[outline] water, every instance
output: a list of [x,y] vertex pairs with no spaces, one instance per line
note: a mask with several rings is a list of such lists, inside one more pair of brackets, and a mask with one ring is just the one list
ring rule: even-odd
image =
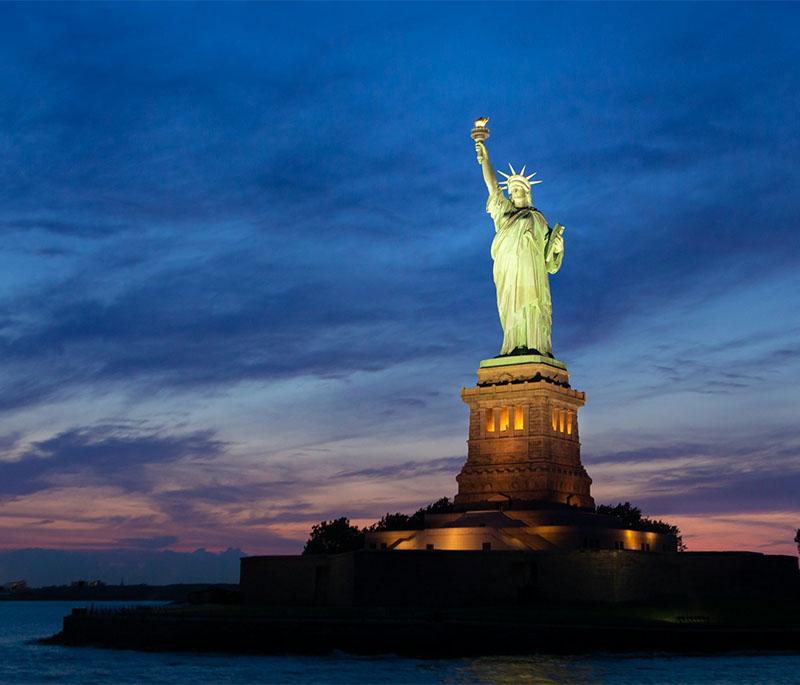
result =
[[[800,683],[800,655],[729,655],[721,656],[627,655],[486,657],[482,658],[425,660],[390,656],[365,658],[339,654],[324,657],[170,654],[33,645],[31,640],[58,632],[63,615],[80,602],[0,602],[0,683],[157,683],[202,685],[208,683],[441,683],[463,684],[484,683],[554,683],[642,685],[703,684],[762,684]],[[95,606],[131,606],[130,602],[107,602]]]

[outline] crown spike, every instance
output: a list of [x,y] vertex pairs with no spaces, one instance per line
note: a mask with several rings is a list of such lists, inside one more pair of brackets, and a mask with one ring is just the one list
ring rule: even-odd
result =
[[499,183],[499,187],[507,189],[510,188],[510,184],[514,183],[518,183],[526,187],[530,191],[531,186],[543,182],[538,180],[531,180],[537,175],[536,171],[526,177],[525,173],[527,165],[524,164],[520,172],[516,171],[511,163],[509,163],[509,167],[512,173],[510,175],[502,171],[498,171],[496,172],[505,178],[505,180]]

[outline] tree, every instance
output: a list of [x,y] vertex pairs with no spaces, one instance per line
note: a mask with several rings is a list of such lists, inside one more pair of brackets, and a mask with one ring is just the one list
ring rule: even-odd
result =
[[303,551],[303,555],[318,554],[334,554],[362,549],[364,545],[366,532],[377,531],[418,530],[424,528],[424,519],[426,514],[452,512],[453,504],[448,498],[444,497],[418,510],[412,515],[408,515],[397,512],[393,514],[387,513],[377,522],[366,528],[361,529],[350,524],[349,518],[343,517],[329,521],[323,521],[313,526]]
[[424,507],[419,509],[409,518],[410,529],[424,529],[425,516],[428,514],[445,513],[450,513],[453,509],[453,504],[446,496]]
[[350,519],[344,516],[330,521],[323,521],[313,526],[308,540],[304,546],[303,555],[316,554],[334,554],[362,549],[364,545],[364,531],[350,524]]
[[601,505],[596,508],[596,513],[613,517],[619,520],[628,529],[653,532],[676,536],[678,551],[686,551],[687,548],[683,541],[680,529],[676,526],[663,521],[644,517],[640,509],[627,502],[614,505]]
[[398,512],[393,514],[387,513],[377,522],[368,528],[369,531],[390,531],[407,530],[413,528],[410,522],[412,517]]
[[798,552],[800,552],[800,528],[798,528],[795,536],[794,541],[798,546]]
[[423,508],[419,509],[416,513],[451,513],[453,510],[453,502],[450,501],[448,497],[444,497]]
[[366,530],[373,531],[422,530],[424,527],[425,514],[442,513],[448,513],[452,511],[453,505],[449,498],[444,497],[418,510],[413,514],[409,515],[403,514],[398,512],[393,514],[387,513],[381,519]]

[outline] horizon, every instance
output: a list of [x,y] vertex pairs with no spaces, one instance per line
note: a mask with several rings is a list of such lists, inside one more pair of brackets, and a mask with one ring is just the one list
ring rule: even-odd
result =
[[[473,383],[479,360],[498,355],[501,342],[489,251],[493,231],[469,129],[475,116],[490,115],[488,148],[496,169],[523,166],[538,173],[533,200],[550,223],[565,225],[565,263],[552,278],[554,355],[568,364],[572,386],[588,396],[580,415],[582,455],[598,505],[630,501],[647,515],[679,526],[689,550],[740,550],[793,555],[800,518],[797,408],[800,404],[800,196],[800,140],[795,119],[800,103],[800,47],[795,40],[798,5],[492,5],[498,18],[513,7],[514,21],[477,22],[473,5],[36,5],[1,6],[0,227],[5,242],[0,297],[0,584],[56,554],[83,556],[81,564],[48,574],[126,567],[149,578],[229,573],[233,554],[299,554],[313,523],[345,515],[361,527],[392,511],[409,513],[456,491],[455,477],[464,462],[468,411],[458,392]],[[48,552],[22,560],[20,549]]]

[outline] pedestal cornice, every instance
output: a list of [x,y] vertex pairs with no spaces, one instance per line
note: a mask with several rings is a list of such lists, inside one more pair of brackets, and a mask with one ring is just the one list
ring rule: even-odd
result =
[[567,367],[565,363],[554,358],[541,355],[506,355],[483,360],[479,364],[479,368],[488,368],[502,366],[509,366],[532,363],[549,365],[566,371]]
[[525,356],[501,357],[482,361],[477,371],[478,387],[522,383],[526,382],[533,383],[542,382],[566,388],[570,388],[568,371],[565,365],[560,361],[536,355],[523,355]]

